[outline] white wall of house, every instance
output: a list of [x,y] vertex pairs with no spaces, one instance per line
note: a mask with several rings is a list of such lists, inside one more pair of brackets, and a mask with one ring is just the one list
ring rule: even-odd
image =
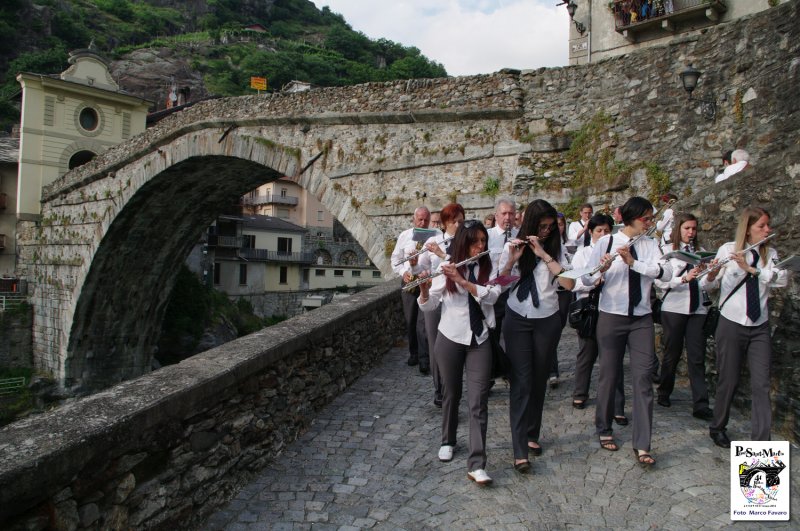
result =
[[[582,64],[632,52],[638,49],[664,44],[672,39],[684,36],[688,33],[695,32],[714,24],[729,22],[770,8],[768,0],[722,0],[727,10],[720,14],[718,20],[714,21],[704,16],[685,21],[676,21],[673,32],[661,28],[661,22],[657,27],[637,35],[636,42],[632,42],[616,30],[614,14],[609,7],[610,0],[574,0],[578,6],[573,20],[580,23],[587,29],[581,36],[572,20],[568,22],[570,27],[569,42],[569,64]],[[676,11],[681,8],[706,3],[707,0],[672,0]],[[714,13],[709,14],[714,17]]]
[[378,284],[383,282],[383,278],[380,271],[361,267],[342,266],[334,265],[329,266],[323,265],[313,265],[304,267],[308,272],[308,289],[332,289],[341,286],[355,287],[359,285],[370,284]]

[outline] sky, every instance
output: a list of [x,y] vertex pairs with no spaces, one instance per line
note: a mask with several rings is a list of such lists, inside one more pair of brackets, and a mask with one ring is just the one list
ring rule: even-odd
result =
[[553,66],[562,66],[568,64],[568,42],[569,16],[564,6],[555,6],[560,0],[311,0],[318,8],[328,5],[332,11],[341,14],[354,30],[359,31],[373,39],[385,38],[402,44],[419,48],[426,57],[444,65],[449,75],[453,76],[492,73],[504,68],[529,69]]

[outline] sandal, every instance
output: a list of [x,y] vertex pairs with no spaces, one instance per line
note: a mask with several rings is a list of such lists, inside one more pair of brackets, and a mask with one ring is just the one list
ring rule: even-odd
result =
[[639,453],[638,449],[633,449],[635,455],[639,465],[645,468],[655,465],[656,461],[649,452]]
[[599,440],[601,448],[610,451],[614,452],[619,450],[619,447],[616,443],[613,438],[604,439],[600,438]]
[[531,464],[529,460],[519,462],[515,462],[513,466],[516,471],[522,474],[526,473],[530,470],[531,466]]
[[585,401],[575,400],[573,400],[572,405],[573,408],[578,409],[584,409],[586,406]]
[[627,426],[629,423],[629,419],[625,416],[614,416],[614,420],[618,425],[623,426]]

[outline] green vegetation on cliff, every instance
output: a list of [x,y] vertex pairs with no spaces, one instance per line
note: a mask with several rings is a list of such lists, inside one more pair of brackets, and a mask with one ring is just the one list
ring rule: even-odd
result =
[[[223,97],[252,93],[248,88],[250,76],[267,76],[271,88],[278,89],[290,80],[298,79],[322,86],[340,86],[372,81],[447,76],[443,66],[424,57],[417,48],[409,47],[384,39],[372,40],[351,28],[342,16],[325,7],[319,10],[308,0],[200,0],[189,2],[158,0],[3,0],[0,6],[0,120],[4,129],[19,119],[10,99],[20,88],[14,77],[18,72],[57,73],[67,68],[67,50],[87,47],[92,40],[101,53],[114,60],[140,48],[171,48],[180,56],[189,57],[192,68],[202,74],[209,92]],[[247,31],[244,26],[261,25],[266,32]]]

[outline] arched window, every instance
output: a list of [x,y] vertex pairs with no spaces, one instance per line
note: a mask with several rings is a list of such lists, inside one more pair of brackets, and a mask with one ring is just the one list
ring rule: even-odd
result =
[[330,254],[327,250],[323,249],[319,249],[315,251],[315,261],[317,265],[332,265],[332,258]]
[[356,253],[351,250],[346,250],[341,253],[340,258],[340,264],[345,265],[357,265],[358,259]]
[[87,150],[83,150],[77,152],[71,156],[68,166],[70,170],[82,165],[92,160],[97,154]]

